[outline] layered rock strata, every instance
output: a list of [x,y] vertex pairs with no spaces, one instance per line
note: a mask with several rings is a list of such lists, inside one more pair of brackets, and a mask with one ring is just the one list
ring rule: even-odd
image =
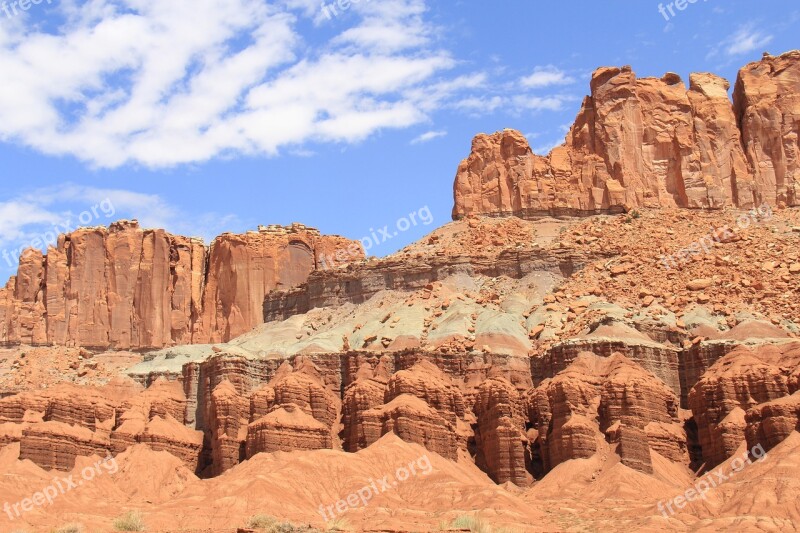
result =
[[689,461],[687,439],[680,416],[678,397],[660,380],[620,354],[604,357],[584,352],[567,369],[528,392],[526,398],[528,414],[532,427],[536,431],[532,445],[543,462],[545,472],[570,459],[590,457],[600,450],[601,442],[615,444],[622,463],[646,473],[652,473],[651,451],[658,451],[666,456],[685,463]]
[[162,230],[144,230],[134,221],[119,221],[108,227],[83,228],[59,237],[57,245],[49,248],[47,255],[31,249],[22,254],[17,273],[0,292],[0,344],[80,346],[99,349],[149,349],[175,345],[226,341],[248,331],[262,322],[263,297],[275,289],[287,289],[303,282],[318,266],[318,257],[341,250],[353,250],[346,256],[352,259],[362,259],[363,252],[359,244],[334,236],[321,236],[317,230],[297,224],[287,227],[269,227],[241,235],[226,233],[216,238],[208,249],[197,239],[172,235]]
[[533,154],[525,137],[519,131],[507,130],[490,135],[480,134],[473,139],[471,155],[460,164],[454,187],[454,220],[471,214],[535,216],[550,215],[584,215],[619,212],[639,207],[720,208],[730,205],[747,208],[766,202],[772,205],[800,205],[800,167],[798,139],[800,124],[800,50],[777,56],[768,56],[741,69],[734,90],[732,103],[728,95],[729,82],[710,73],[691,74],[688,89],[679,76],[669,72],[661,78],[637,78],[630,67],[596,69],[590,82],[591,95],[586,97],[564,144],[544,156]]
[[793,411],[796,401],[797,384],[793,376],[800,368],[800,344],[794,342],[781,345],[767,345],[754,347],[740,346],[717,361],[689,392],[689,405],[696,421],[703,458],[708,468],[714,467],[733,455],[745,439],[754,446],[760,443],[765,449],[773,447],[796,428],[796,415]]

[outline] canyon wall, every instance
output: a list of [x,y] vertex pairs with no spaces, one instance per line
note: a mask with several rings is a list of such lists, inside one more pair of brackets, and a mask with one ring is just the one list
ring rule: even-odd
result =
[[248,331],[263,321],[262,305],[265,296],[273,289],[287,289],[302,283],[317,267],[318,257],[358,245],[341,237],[320,235],[317,230],[297,224],[288,227],[272,226],[240,235],[226,233],[216,238],[208,249],[199,239],[171,235],[163,230],[144,230],[134,221],[119,221],[108,227],[83,228],[59,237],[58,243],[45,254],[30,249],[21,256],[18,272],[0,292],[0,344],[60,345],[107,349],[148,349],[181,344],[223,342]]
[[669,73],[660,78],[637,78],[630,67],[599,68],[591,78],[591,96],[587,96],[564,144],[544,156],[534,154],[522,133],[508,129],[491,135],[481,134],[473,139],[471,155],[460,164],[454,187],[454,220],[473,214],[535,216],[550,215],[584,215],[619,212],[637,207],[720,208],[730,206],[749,208],[767,202],[773,205],[800,205],[800,162],[798,158],[800,126],[800,50],[777,56],[765,55],[762,60],[741,68],[731,101],[728,95],[729,82],[712,74],[691,74],[688,91],[678,74]]

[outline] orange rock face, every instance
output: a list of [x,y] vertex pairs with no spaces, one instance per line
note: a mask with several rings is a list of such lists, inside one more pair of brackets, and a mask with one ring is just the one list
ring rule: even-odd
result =
[[226,380],[215,388],[211,396],[211,443],[212,465],[213,474],[218,475],[238,464],[244,457],[245,444],[247,439],[247,429],[249,417],[250,403],[247,399],[239,395],[233,385]]
[[733,455],[745,437],[754,446],[759,443],[766,448],[771,447],[784,439],[796,425],[796,395],[788,396],[795,391],[791,375],[800,368],[800,344],[793,342],[780,347],[768,345],[752,349],[745,346],[739,347],[717,361],[689,393],[689,403],[697,423],[699,439],[705,461],[713,467]]
[[762,192],[764,201],[794,205],[800,204],[800,154],[798,150],[798,114],[800,107],[800,51],[794,51],[778,56],[765,55],[762,61],[752,63],[740,70],[734,94],[735,114],[739,118],[746,155],[753,173],[754,189]]
[[[196,343],[223,342],[248,331],[263,322],[262,307],[265,294],[276,288],[289,288],[303,282],[318,265],[317,257],[339,249],[352,250],[355,243],[339,237],[320,236],[319,231],[300,225],[285,227],[269,227],[242,235],[223,234],[207,249],[200,240],[171,235],[162,230],[142,230],[137,222],[120,221],[107,228],[84,228],[60,237],[56,248],[50,248],[46,257],[34,250],[22,255],[18,272],[0,292],[0,343],[13,344],[82,346],[91,348],[139,349]],[[347,254],[350,259],[363,257],[358,246],[358,254]]]
[[515,387],[504,378],[486,380],[479,388],[474,407],[478,422],[475,438],[477,451],[476,464],[488,473],[492,479],[499,483],[511,482],[520,486],[525,486],[533,480],[526,470],[525,449],[527,442],[525,431],[526,418],[523,412],[523,402]]
[[432,451],[452,460],[457,460],[457,445],[456,426],[448,422],[434,409],[422,399],[408,394],[402,394],[386,404],[367,411],[363,413],[363,432],[367,444],[371,445],[388,433],[393,433],[407,442],[417,443]]
[[96,454],[102,457],[108,455],[110,447],[109,437],[104,437],[88,429],[59,422],[50,421],[32,424],[28,427],[23,429],[20,442],[20,459],[27,459],[46,469],[69,470],[74,466],[76,457]]
[[591,457],[598,449],[598,441],[602,439],[617,445],[617,452],[623,464],[648,474],[653,471],[650,454],[651,449],[660,452],[668,458],[688,464],[687,437],[681,426],[678,398],[662,381],[619,353],[604,359],[590,353],[584,353],[565,370],[552,379],[546,380],[527,396],[528,412],[533,426],[539,430],[532,445],[546,472],[568,459]]
[[265,452],[324,449],[332,448],[332,441],[329,427],[315,419],[293,404],[288,404],[283,406],[278,406],[267,415],[249,425],[247,437],[247,457],[249,458],[258,453]]
[[365,422],[364,413],[383,405],[386,383],[369,377],[361,377],[348,386],[344,393],[342,408],[342,422],[344,427],[343,442],[343,448],[349,452],[355,452],[368,446],[376,437],[365,432]]
[[751,409],[746,415],[747,427],[745,432],[749,450],[760,444],[765,450],[770,450],[787,438],[795,431],[800,431],[800,390],[790,396],[786,396],[760,405]]
[[455,384],[433,363],[423,360],[414,364],[411,368],[397,372],[386,381],[379,367],[374,376],[364,370],[356,381],[345,390],[343,409],[344,435],[344,447],[349,451],[357,451],[371,445],[388,433],[394,433],[407,442],[414,442],[451,459],[457,459],[459,447],[466,447],[460,442],[458,428],[465,415],[465,405],[463,395]]
[[460,164],[454,188],[454,220],[473,214],[515,214],[523,217],[543,215],[615,212],[636,207],[720,208],[729,205],[749,208],[763,202],[799,205],[797,115],[800,110],[800,52],[795,51],[776,57],[769,56],[742,69],[735,88],[733,105],[728,96],[729,82],[711,74],[692,74],[688,90],[678,75],[669,73],[662,77],[637,79],[630,67],[597,69],[591,79],[591,95],[586,98],[565,143],[544,156],[533,154],[524,135],[509,129],[491,135],[479,134],[473,141],[471,155]]

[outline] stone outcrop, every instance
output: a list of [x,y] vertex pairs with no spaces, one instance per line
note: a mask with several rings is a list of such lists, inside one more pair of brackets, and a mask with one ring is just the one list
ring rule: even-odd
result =
[[215,388],[211,396],[211,414],[210,418],[211,426],[210,438],[211,442],[212,470],[213,475],[218,475],[233,467],[245,458],[245,449],[250,411],[250,402],[244,397],[238,394],[234,386],[227,379]]
[[143,432],[136,436],[136,442],[147,444],[155,451],[166,451],[182,460],[190,470],[199,473],[201,465],[201,457],[203,449],[203,433],[187,427],[182,423],[169,416],[165,418],[156,415],[145,426]]
[[116,414],[117,404],[95,389],[79,387],[71,384],[63,384],[43,391],[30,391],[0,399],[0,422],[9,422],[20,423],[33,413],[44,421],[61,423],[74,426],[80,426],[92,431],[103,431],[107,434],[113,427]]
[[201,468],[204,445],[203,432],[186,427],[183,422],[186,402],[180,383],[158,380],[148,390],[128,392],[133,396],[122,395],[112,386],[108,388],[81,387],[70,384],[62,384],[49,389],[27,392],[0,399],[0,424],[5,442],[20,442],[20,458],[29,459],[45,469],[70,470],[77,456],[117,454],[138,443],[145,443],[155,450],[164,450],[181,459],[193,472]]
[[371,433],[367,434],[365,427],[365,414],[382,406],[384,402],[386,382],[368,378],[360,378],[346,388],[344,395],[342,412],[343,434],[343,448],[349,452],[354,452],[367,447],[376,440],[375,434]]
[[679,398],[663,382],[619,353],[604,358],[587,352],[580,355],[568,368],[551,379],[547,379],[527,395],[527,410],[532,426],[539,431],[532,445],[543,462],[544,471],[548,471],[566,460],[590,457],[599,450],[599,443],[603,440],[614,445],[622,463],[645,473],[652,473],[650,450],[663,452],[666,457],[688,464],[689,460],[687,440],[679,414]]
[[788,437],[792,432],[800,431],[800,390],[791,395],[782,397],[762,404],[752,408],[745,414],[746,428],[746,438],[749,450],[760,445],[767,451],[772,449]]
[[386,404],[404,394],[422,399],[451,424],[455,424],[457,419],[464,417],[465,413],[464,399],[462,394],[449,377],[444,374],[436,365],[429,361],[421,360],[408,369],[399,371],[392,375],[388,382],[385,396]]
[[443,418],[441,414],[419,397],[408,394],[401,394],[385,404],[362,413],[362,431],[367,445],[372,444],[388,433],[393,433],[408,442],[416,443],[449,459],[456,460],[458,456],[457,430],[456,425]]
[[[59,237],[57,245],[49,248],[46,256],[35,250],[23,252],[17,273],[0,292],[0,344],[60,345],[107,349],[145,349],[184,344],[226,341],[248,331],[263,321],[262,307],[264,296],[274,289],[287,289],[302,283],[318,266],[318,257],[343,249],[353,249],[354,243],[340,237],[321,236],[318,231],[298,224],[288,227],[270,227],[240,235],[222,234],[207,249],[199,239],[171,235],[162,230],[144,230],[134,221],[120,221],[105,227],[82,228]],[[363,258],[361,247],[357,251],[346,256],[353,260]]]
[[248,426],[246,453],[248,459],[257,453],[283,451],[325,449],[332,448],[332,440],[329,427],[318,421],[293,403],[277,407],[268,414]]
[[728,96],[729,82],[711,74],[692,74],[688,90],[679,76],[669,72],[661,78],[637,78],[630,67],[596,69],[591,80],[591,96],[586,97],[565,142],[545,156],[533,154],[525,137],[515,130],[505,130],[492,135],[480,134],[473,139],[471,155],[460,164],[454,187],[454,220],[473,214],[535,216],[610,213],[642,207],[720,208],[731,205],[748,208],[761,203],[799,205],[800,171],[798,144],[800,104],[800,50],[777,57],[768,56],[741,69],[734,91],[733,104]]
[[504,276],[519,278],[534,272],[546,272],[569,275],[581,269],[590,258],[574,250],[543,250],[535,249],[501,253],[495,257],[483,257],[471,255],[458,256],[438,254],[422,259],[415,257],[392,257],[376,262],[362,263],[344,271],[317,270],[311,274],[307,282],[293,289],[271,293],[263,300],[264,321],[284,320],[292,316],[305,313],[315,308],[337,306],[347,303],[361,304],[383,290],[400,290],[407,291],[420,290],[455,273],[463,273],[470,276]]
[[800,201],[800,153],[797,148],[800,128],[800,51],[794,51],[778,56],[765,55],[762,61],[749,64],[739,71],[734,94],[734,109],[742,134],[745,154],[752,172],[752,189],[755,193],[754,201],[765,201],[775,204],[798,205]]
[[356,380],[345,390],[343,412],[344,432],[344,448],[351,452],[368,447],[386,434],[392,432],[404,440],[417,443],[448,458],[457,459],[459,448],[466,449],[466,440],[460,438],[459,426],[466,414],[463,394],[448,376],[432,362],[420,359],[407,369],[398,371],[386,379],[384,360],[373,370],[367,365],[362,365]]
[[475,434],[476,450],[476,464],[484,470],[497,483],[511,482],[519,486],[525,486],[531,482],[531,477],[526,468],[525,450],[528,444],[525,429],[526,420],[522,398],[514,386],[503,378],[493,378],[485,381],[479,388],[473,409],[478,422]]
[[740,346],[717,361],[696,384],[689,394],[689,404],[697,424],[699,440],[706,465],[708,469],[721,463],[734,454],[745,438],[754,441],[758,438],[764,438],[763,446],[773,446],[785,438],[786,432],[778,420],[790,415],[782,411],[782,407],[790,408],[791,400],[786,399],[795,389],[791,376],[800,366],[800,343],[789,343],[781,346],[767,345],[754,348]]
[[23,460],[27,459],[46,469],[68,471],[74,467],[76,457],[95,455],[106,457],[111,447],[108,438],[81,426],[75,426],[60,422],[48,421],[30,425],[22,430],[19,458]]

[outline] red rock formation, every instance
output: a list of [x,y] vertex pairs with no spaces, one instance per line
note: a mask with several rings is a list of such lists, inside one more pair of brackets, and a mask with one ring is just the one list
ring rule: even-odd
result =
[[422,399],[408,394],[401,394],[382,406],[361,413],[362,434],[367,447],[377,441],[384,435],[392,432],[405,441],[419,444],[432,451],[452,460],[456,460],[458,455],[457,425],[449,421]]
[[570,459],[591,457],[597,450],[596,441],[600,435],[596,422],[590,419],[595,417],[590,408],[591,401],[597,394],[597,384],[587,383],[579,376],[570,377],[574,364],[554,378],[545,380],[536,389],[528,394],[528,407],[529,417],[534,427],[538,429],[538,436],[534,445],[539,449],[544,470],[548,471],[559,464]]
[[638,471],[649,474],[653,474],[653,468],[647,436],[643,430],[637,427],[619,424],[615,437],[610,441],[619,443],[617,453],[619,454],[621,463]]
[[253,393],[250,398],[250,406],[249,421],[253,422],[267,415],[270,411],[275,402],[275,390],[271,387],[266,385]]
[[97,389],[69,384],[61,384],[51,388],[34,392],[27,392],[1,399],[0,404],[0,421],[21,423],[28,412],[34,412],[39,414],[43,421],[50,421],[84,427],[91,431],[101,430],[107,433],[112,429],[116,413],[116,404]]
[[361,378],[349,385],[345,391],[342,406],[343,442],[343,449],[349,452],[355,452],[368,446],[374,437],[368,438],[364,431],[364,414],[372,409],[380,407],[384,402],[386,383],[370,378]]
[[203,446],[203,433],[186,427],[183,423],[186,401],[180,383],[158,380],[151,388],[137,393],[135,389],[121,393],[118,387],[104,388],[82,387],[72,384],[60,384],[48,389],[9,396],[0,400],[0,421],[6,439],[20,440],[21,454],[44,468],[71,469],[76,456],[122,452],[135,443],[146,443],[156,450],[165,450],[180,458],[193,470],[198,470]]
[[22,435],[24,429],[28,427],[27,424],[5,423],[0,423],[0,448],[10,444],[20,442]]
[[103,457],[107,456],[111,447],[109,439],[80,426],[74,426],[60,422],[50,421],[32,424],[22,430],[22,434],[20,442],[20,460],[30,460],[42,468],[69,471],[74,467],[76,457],[96,454]]
[[745,418],[747,423],[746,435],[748,450],[760,445],[767,451],[772,449],[788,437],[792,432],[800,431],[800,390],[790,396],[786,396],[757,406],[748,411]]
[[497,483],[511,482],[519,486],[530,485],[531,477],[526,470],[525,450],[528,443],[525,431],[525,417],[523,413],[523,403],[516,388],[503,378],[495,378],[484,381],[479,388],[473,409],[478,421],[475,437],[477,451],[476,462]]
[[111,448],[114,454],[121,453],[131,446],[141,443],[146,444],[155,451],[166,451],[182,460],[193,472],[198,472],[202,467],[201,459],[204,441],[202,432],[189,428],[168,414],[166,416],[156,415],[149,417],[145,415],[138,408],[132,408],[119,416],[116,427],[110,436]]
[[215,388],[211,396],[211,415],[210,419],[211,437],[212,475],[219,475],[236,465],[244,458],[245,445],[247,440],[247,433],[250,409],[250,403],[246,398],[239,395],[233,385],[229,381],[225,381]]
[[[245,333],[263,321],[263,297],[273,289],[287,289],[301,284],[317,266],[318,257],[337,250],[348,250],[354,242],[338,237],[321,237],[318,231],[299,225],[290,228],[270,227],[258,232],[249,232],[243,235],[223,234],[212,243],[209,253],[209,263],[203,301],[204,305],[202,319],[195,336],[195,343],[204,337],[207,342],[222,342]],[[359,253],[347,256],[351,260],[363,258],[359,245]]]
[[184,420],[187,402],[181,384],[177,381],[171,381],[161,378],[131,399],[123,402],[122,410],[137,409],[148,419],[158,416],[165,418],[169,416],[180,421]]
[[454,187],[454,220],[472,214],[516,214],[520,216],[609,212],[636,207],[718,208],[731,204],[746,208],[763,201],[796,205],[800,202],[796,193],[799,171],[797,114],[800,107],[800,52],[795,51],[748,65],[740,73],[732,105],[727,93],[728,82],[710,74],[692,74],[688,91],[678,75],[669,73],[662,77],[637,79],[630,67],[597,69],[591,79],[591,96],[586,98],[565,143],[544,156],[533,155],[525,137],[515,130],[506,130],[490,135],[480,134],[473,141],[471,155],[460,164]]
[[606,358],[585,352],[572,364],[554,378],[543,381],[536,390],[528,393],[527,398],[529,416],[538,433],[538,440],[532,444],[540,453],[545,471],[569,459],[591,457],[598,449],[598,442],[604,435],[608,442],[618,445],[616,450],[624,464],[646,473],[652,473],[650,450],[663,452],[667,458],[689,464],[686,433],[682,429],[678,410],[679,398],[659,379],[619,353]]
[[693,192],[702,195],[705,179],[713,179],[718,201],[722,201],[729,192],[732,204],[747,207],[753,205],[761,205],[759,201],[750,194],[752,178],[742,148],[741,134],[736,122],[731,120],[731,103],[728,95],[729,81],[712,74],[704,73],[692,73],[690,77],[690,86],[688,97],[694,119],[695,143],[693,154],[698,158],[701,181],[691,184],[687,187],[687,195],[691,197]]
[[166,451],[182,460],[192,471],[197,472],[200,466],[200,459],[203,447],[203,435],[201,431],[192,430],[170,416],[164,418],[156,416],[146,424],[142,433],[136,436],[136,442],[147,444],[155,451]]
[[381,359],[374,368],[368,363],[363,363],[359,368],[355,381],[348,386],[345,392],[342,410],[343,434],[343,445],[346,451],[356,451],[368,447],[387,433],[393,432],[404,440],[417,443],[446,457],[456,458],[459,448],[466,449],[466,439],[460,428],[466,413],[463,395],[450,378],[436,365],[425,359],[416,360],[408,369],[399,371],[388,377],[387,365],[394,366],[387,360]]
[[26,392],[0,399],[0,422],[22,423],[27,411],[35,412],[43,416],[46,411],[49,404],[48,398],[40,393],[32,392]]
[[[790,376],[792,371],[800,366],[800,343],[790,343],[782,346],[767,345],[752,349],[746,346],[740,346],[717,361],[704,375],[689,393],[689,404],[697,424],[700,444],[707,467],[716,466],[732,455],[744,440],[748,421],[745,415],[748,410],[766,402],[779,399],[790,394]],[[750,432],[756,432],[760,415],[755,412],[750,421],[754,425]]]
[[332,393],[322,382],[320,377],[311,375],[301,370],[276,379],[271,385],[275,392],[274,405],[281,405],[294,404],[318,421],[331,428],[336,421],[340,410],[340,402],[339,397]]
[[332,448],[332,439],[329,427],[318,421],[294,404],[287,404],[276,408],[265,416],[249,425],[247,436],[246,454],[249,459],[255,454],[265,452],[323,449]]
[[800,51],[795,50],[779,56],[765,55],[761,61],[750,63],[739,71],[734,94],[734,108],[743,136],[744,150],[753,173],[753,201],[758,202],[766,201],[772,204],[782,202],[788,205],[798,205],[800,201],[800,158],[798,139],[800,132],[798,113],[800,106]]
[[465,417],[465,406],[462,394],[449,377],[444,374],[437,366],[426,360],[421,360],[407,370],[402,370],[392,375],[388,382],[384,401],[388,403],[400,396],[406,394],[419,398],[429,405],[452,425],[456,425],[456,420]]
[[[171,235],[162,230],[142,230],[136,221],[119,221],[108,227],[83,228],[59,237],[57,246],[49,249],[46,257],[34,250],[22,254],[17,275],[0,292],[0,344],[47,344],[122,349],[157,348],[179,344],[227,341],[263,322],[262,306],[265,294],[276,288],[289,288],[302,283],[317,266],[317,256],[341,249],[353,250],[354,243],[340,237],[320,236],[318,231],[301,225],[265,228],[242,235],[225,234],[217,238],[207,251],[201,240]],[[350,261],[364,257],[359,246],[357,253],[346,255]]]

